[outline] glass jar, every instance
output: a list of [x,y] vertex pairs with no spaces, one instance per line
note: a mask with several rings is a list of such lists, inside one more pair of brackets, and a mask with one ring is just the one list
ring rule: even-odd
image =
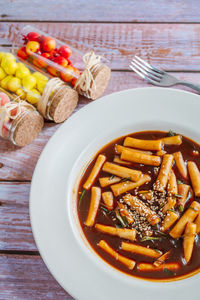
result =
[[[64,43],[59,40],[52,37],[51,36],[35,27],[28,25],[22,28],[14,25],[11,28],[9,38],[12,43],[13,52],[19,57],[33,66],[38,70],[41,70],[55,77],[60,77],[63,81],[72,86],[77,90],[79,94],[83,95],[93,100],[101,96],[108,84],[110,77],[110,68],[103,63],[103,58],[99,55],[95,55],[93,51],[89,52],[84,55],[79,51]],[[78,71],[82,69],[82,72]]]
[[5,52],[5,48],[0,48],[0,86],[6,90],[10,93],[15,94],[24,100],[34,105],[44,118],[51,120],[57,123],[63,122],[72,113],[76,106],[78,101],[78,93],[69,86],[65,85],[65,84],[61,79],[57,78],[53,78],[44,73],[39,70],[35,70],[30,63],[24,63],[17,57],[13,54]]
[[14,144],[21,147],[26,145],[32,142],[38,135],[42,129],[44,124],[43,118],[32,105],[20,99],[14,99],[15,97],[10,94],[6,91],[0,88],[0,136],[5,139],[10,140]]

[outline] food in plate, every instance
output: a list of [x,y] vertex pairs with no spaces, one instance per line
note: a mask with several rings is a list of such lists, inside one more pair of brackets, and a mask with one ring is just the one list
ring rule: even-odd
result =
[[85,171],[79,183],[77,205],[78,215],[82,229],[88,241],[95,252],[113,267],[130,275],[151,280],[173,280],[188,277],[198,272],[200,268],[200,243],[199,239],[200,225],[200,176],[200,146],[192,140],[171,131],[167,132],[155,131],[144,131],[121,137],[111,142],[100,149]]

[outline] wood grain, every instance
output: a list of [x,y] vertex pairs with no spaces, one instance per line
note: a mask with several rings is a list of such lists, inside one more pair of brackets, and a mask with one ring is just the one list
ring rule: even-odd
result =
[[[47,142],[60,125],[56,125],[52,123],[46,123],[44,128],[37,139],[31,144],[22,148],[19,148],[13,145],[8,141],[0,139],[0,180],[16,180],[18,181],[31,180],[33,172],[39,156]],[[152,85],[147,84],[144,80],[140,79],[137,75],[132,72],[112,72],[111,80],[107,89],[105,95],[110,93],[132,88],[149,86],[152,87]],[[174,73],[178,78],[187,80],[198,83],[200,82],[200,74],[196,73]],[[77,111],[88,103],[90,102],[86,98],[81,98],[77,107],[75,111]],[[191,90],[186,88],[184,89]]]
[[[199,0],[186,1],[182,0],[162,0],[158,2],[154,0],[143,1],[139,0],[130,1],[126,0],[95,1],[73,0],[48,1],[0,0],[1,9],[0,16],[0,45],[9,46],[8,35],[10,22],[23,26],[26,21],[36,21],[37,27],[70,44],[84,53],[89,50],[93,49],[107,58],[113,71],[111,80],[105,94],[130,88],[150,86],[131,72],[127,72],[129,62],[135,54],[164,69],[179,72],[175,73],[179,78],[200,83],[200,73],[192,73],[200,70],[200,47]],[[39,299],[73,300],[73,298],[65,292],[53,278],[47,269],[39,255],[32,235],[29,217],[29,195],[30,183],[25,181],[30,181],[39,155],[49,139],[59,126],[51,123],[46,123],[44,129],[38,138],[31,144],[21,149],[13,146],[10,142],[0,139],[0,200],[2,204],[0,208],[0,299],[32,300]],[[81,98],[76,112],[90,101]],[[21,255],[23,252],[31,255]],[[13,255],[14,251],[20,255]],[[52,23],[43,23],[48,20]]]
[[[13,250],[36,251],[37,249],[34,242],[30,226],[28,206],[30,183],[16,182],[0,182],[0,201],[2,202],[2,206],[0,206],[0,250]],[[31,144],[23,148],[18,148],[6,141],[1,139],[0,148],[0,161],[3,165],[0,169],[0,180],[31,180],[34,168],[40,154],[43,148],[51,136],[60,125],[56,125],[51,123],[46,123],[45,128],[38,138]],[[152,86],[147,84],[132,72],[113,72],[110,83],[105,93],[107,94],[125,89],[147,86]],[[200,74],[196,73],[178,73],[176,74],[180,79],[190,80],[194,82],[200,82]],[[78,107],[76,110],[78,110],[88,102],[86,99],[82,98]]]
[[[128,70],[130,61],[135,54],[157,66],[166,70],[177,71],[200,71],[200,24],[97,24],[53,23],[38,23],[37,27],[66,42],[84,53],[92,49],[103,55],[108,59],[110,67],[115,70]],[[0,44],[4,44],[9,43],[7,39],[9,28],[7,23],[0,23]],[[24,22],[17,25],[23,27]]]
[[1,165],[0,172],[0,180],[31,180],[33,172],[39,156],[42,150],[50,137],[56,130],[59,126],[51,123],[47,123],[37,139],[31,144],[25,147],[21,148],[14,146],[13,144],[6,140],[1,139],[0,148],[0,161]]
[[0,251],[10,251],[8,250],[17,251],[37,251],[37,249],[33,237],[30,224],[29,215],[29,195],[30,183],[4,183],[0,182],[0,200],[1,204],[0,209]]
[[22,300],[37,300],[41,299],[50,300],[73,300],[73,298],[62,289],[49,272],[44,264],[42,260],[39,256],[13,255],[0,254],[0,267],[1,265],[0,274],[1,279],[0,282],[0,299],[5,300],[9,299]]
[[18,20],[55,21],[69,21],[106,22],[199,22],[199,0],[192,0],[188,1],[180,0],[160,0],[159,3],[154,0],[143,1],[139,0],[130,1],[128,0],[112,0],[108,1],[104,0],[99,1],[87,0],[88,1],[80,0],[68,0],[67,2],[64,0],[55,1],[51,0],[46,1],[34,0],[35,1],[18,0],[10,1],[10,3],[6,0],[1,0],[1,21],[7,20],[12,21]]

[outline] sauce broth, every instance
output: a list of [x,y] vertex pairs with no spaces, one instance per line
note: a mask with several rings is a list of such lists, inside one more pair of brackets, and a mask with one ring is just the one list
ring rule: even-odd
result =
[[[89,227],[84,224],[87,217],[90,204],[91,190],[86,190],[85,193],[80,202],[80,195],[83,190],[83,185],[90,173],[95,163],[96,159],[99,154],[103,154],[107,157],[106,161],[113,162],[113,159],[116,154],[115,149],[115,144],[123,145],[124,137],[120,137],[101,148],[85,171],[80,182],[78,192],[77,207],[80,223],[83,231],[89,243],[96,253],[108,263],[117,269],[130,275],[150,280],[167,279],[173,280],[181,276],[186,276],[191,273],[196,272],[200,267],[200,243],[199,236],[196,234],[192,257],[190,262],[186,265],[183,254],[183,238],[174,239],[168,234],[170,230],[169,230],[164,234],[159,234],[160,224],[153,232],[153,236],[160,237],[160,240],[149,240],[142,242],[138,235],[135,242],[136,244],[160,250],[164,253],[171,249],[171,253],[166,262],[177,262],[180,264],[180,268],[174,271],[166,270],[147,272],[141,271],[137,269],[137,264],[140,262],[147,262],[152,263],[156,260],[146,256],[121,250],[121,243],[125,239],[100,232],[94,227]],[[163,149],[168,153],[171,154],[178,151],[181,151],[185,162],[192,159],[200,168],[200,156],[198,152],[200,153],[200,146],[196,143],[188,138],[182,136],[182,145],[165,145]],[[129,269],[107,253],[98,246],[98,242],[102,239],[106,241],[112,248],[120,254],[137,262],[133,270],[129,270]],[[142,173],[149,174],[152,178],[150,182],[143,185],[137,190],[153,190],[153,183],[155,183],[158,173],[158,168],[155,172],[155,167],[136,163],[132,163],[131,166],[126,166],[126,167],[142,171]],[[107,214],[101,198],[101,202],[97,214],[95,223],[113,226],[121,226],[118,220],[111,215],[113,214]],[[146,131],[144,132],[139,132],[127,135],[130,137],[148,140],[157,140],[168,136],[168,132],[152,131]],[[182,178],[174,162],[173,166],[173,170],[177,178],[177,182],[181,181],[183,183],[191,185],[190,178],[186,179]],[[199,201],[190,190],[188,195],[186,204],[184,210],[185,211],[192,201]],[[101,170],[94,183],[95,186],[100,187],[99,178],[112,175]],[[114,197],[114,209],[117,205],[117,202],[125,195],[123,194],[117,197]],[[111,191],[110,186],[100,188],[104,191]],[[127,193],[134,194],[133,189]],[[132,228],[134,225],[128,225],[127,228]],[[151,151],[155,155],[156,151]],[[194,154],[194,151],[199,151]]]

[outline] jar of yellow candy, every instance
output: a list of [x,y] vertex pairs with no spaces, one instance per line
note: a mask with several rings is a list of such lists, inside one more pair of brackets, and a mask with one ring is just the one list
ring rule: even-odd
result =
[[32,68],[30,64],[25,64],[13,54],[6,52],[3,47],[0,51],[0,87],[18,97],[22,100],[26,101],[34,106],[40,113],[43,117],[54,122],[58,123],[62,122],[68,118],[76,107],[78,100],[78,94],[75,90],[68,86],[59,78],[52,78],[47,75]]

